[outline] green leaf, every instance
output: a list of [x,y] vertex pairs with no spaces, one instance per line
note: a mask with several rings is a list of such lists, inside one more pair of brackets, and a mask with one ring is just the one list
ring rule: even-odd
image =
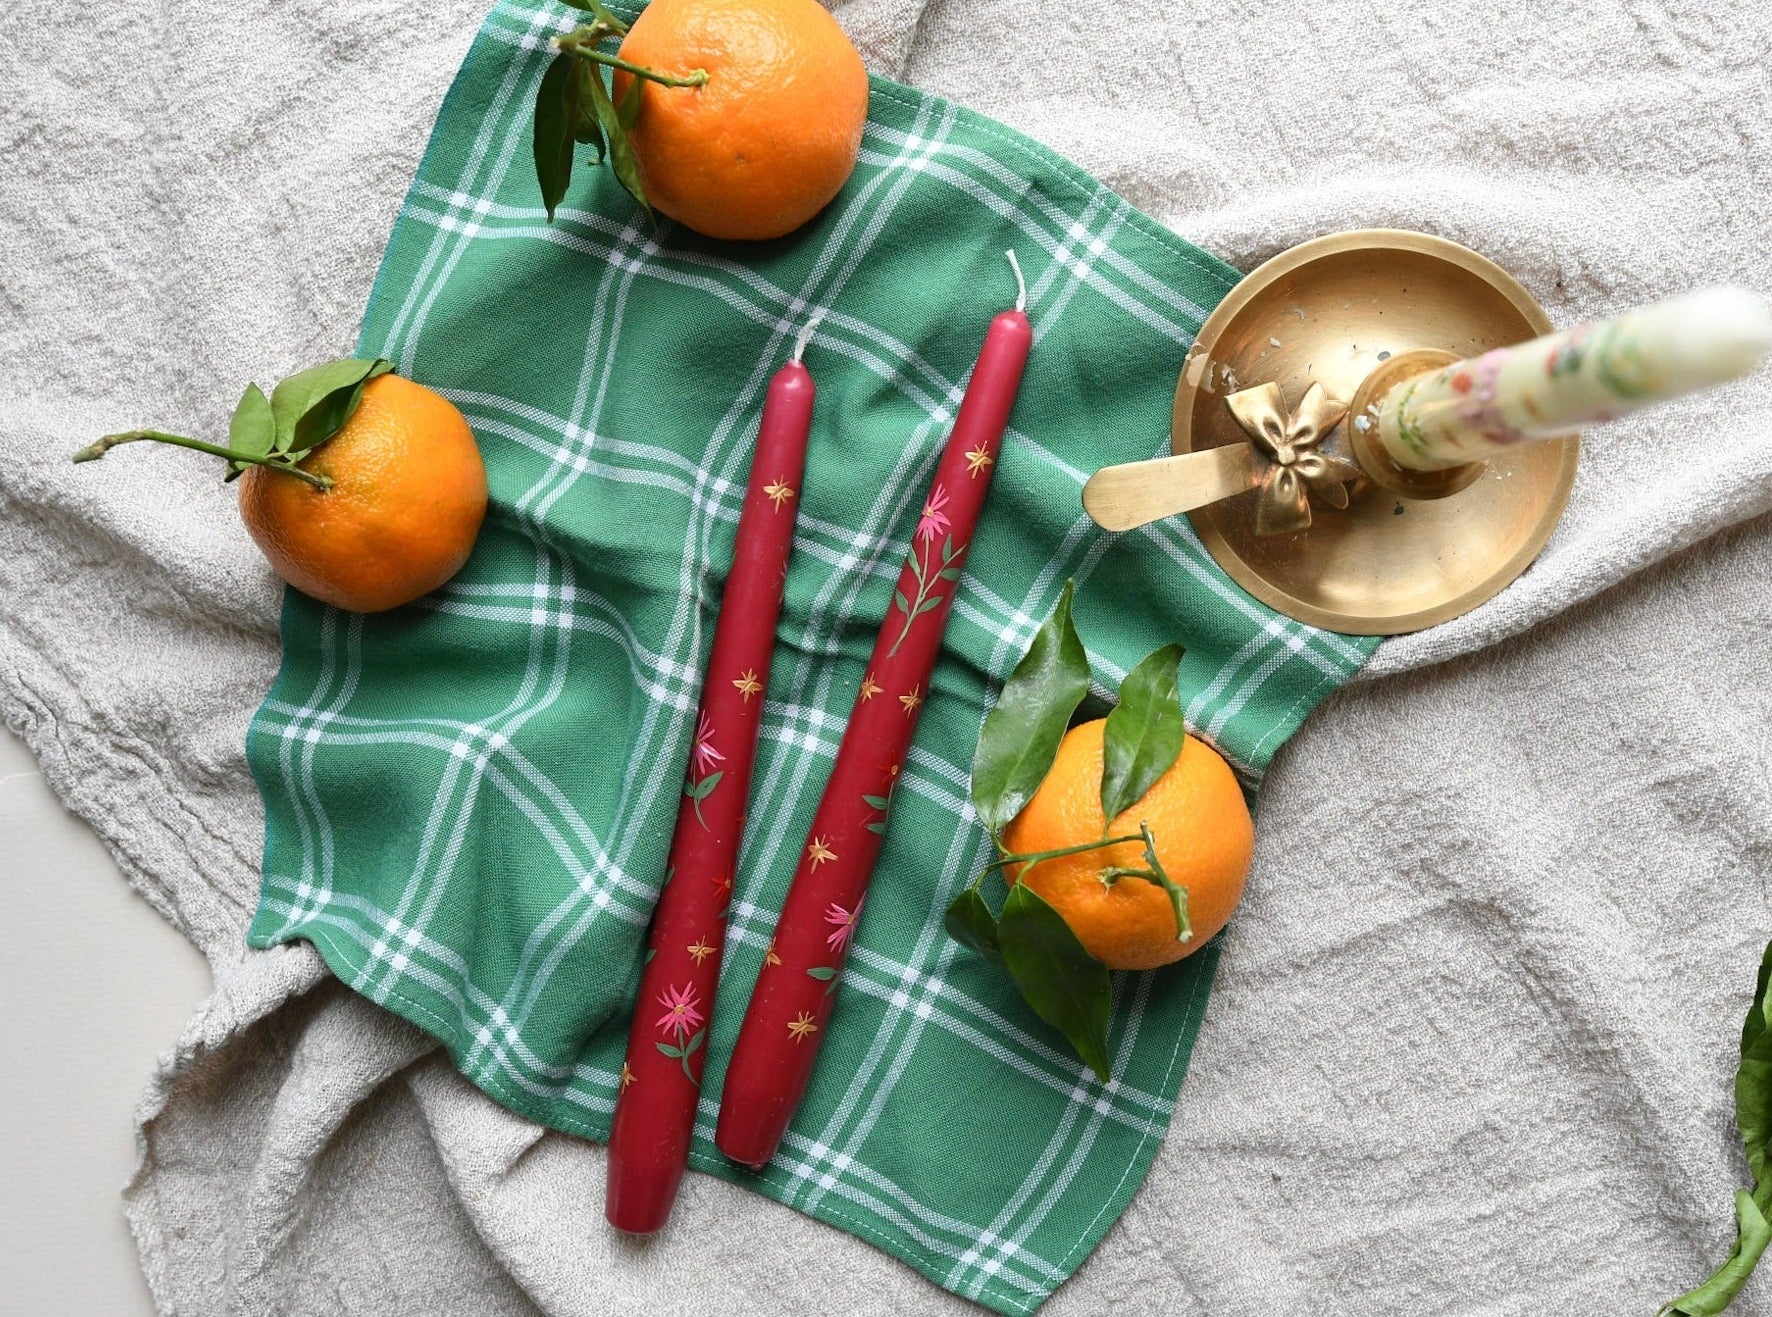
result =
[[632,130],[638,122],[641,108],[641,94],[644,80],[638,77],[631,77],[629,86],[617,108],[617,119],[624,131]]
[[566,4],[573,8],[590,13],[607,25],[618,35],[624,35],[628,30],[628,26],[598,0],[561,0]]
[[889,798],[885,796],[864,794],[861,799],[874,810],[885,812],[889,806]]
[[1745,1017],[1740,1051],[1745,1056],[1753,1044],[1768,1025],[1766,1001],[1769,983],[1772,979],[1772,943],[1769,943],[1763,956],[1757,980],[1753,1005]]
[[554,58],[541,79],[535,100],[533,134],[533,156],[537,179],[549,222],[553,220],[556,208],[564,197],[571,179],[574,143],[579,130],[579,100],[581,83],[575,72],[576,57],[562,50]]
[[624,35],[629,31],[629,26],[608,8],[597,0],[587,0],[588,7],[598,18],[609,26],[619,35]]
[[904,612],[908,617],[911,610],[910,603],[902,590],[895,590],[894,597],[895,603],[899,611]]
[[661,1042],[656,1042],[655,1045],[659,1052],[668,1057],[676,1059],[681,1059],[684,1054],[681,1050],[671,1045]]
[[706,824],[700,810],[700,804],[718,785],[723,776],[723,770],[711,774],[697,783],[694,779],[686,780],[684,787],[684,795],[690,798],[698,821],[706,828]]
[[[269,401],[256,383],[249,383],[236,407],[230,422],[228,449],[260,458],[270,453],[275,443],[276,425]],[[231,462],[226,480],[232,480],[247,469],[248,463]]]
[[349,359],[330,362],[304,370],[277,383],[269,401],[276,428],[275,449],[298,460],[341,428],[356,409],[367,381],[394,368],[382,359]]
[[1154,651],[1131,670],[1121,686],[1119,703],[1105,721],[1101,797],[1104,815],[1110,826],[1119,815],[1139,801],[1172,766],[1183,748],[1186,730],[1177,688],[1177,673],[1184,650],[1174,643]]
[[887,824],[885,820],[878,820],[864,825],[867,830],[883,837],[887,830]]
[[967,888],[949,906],[944,919],[946,931],[957,941],[995,963],[1003,964],[1003,957],[999,946],[997,921],[980,893],[974,888]]
[[[1754,999],[1743,1031],[1744,1045],[1734,1086],[1737,1123],[1743,1142],[1747,1161],[1754,1180],[1754,1196],[1763,1212],[1772,1211],[1772,1108],[1772,1031],[1767,1028],[1768,958],[1772,958],[1772,945],[1762,963]],[[1752,1026],[1756,1019],[1760,1022],[1757,1029]]]
[[996,834],[1021,812],[1049,770],[1071,715],[1089,690],[1088,658],[1071,619],[1073,584],[1067,581],[1052,616],[1045,622],[1006,683],[995,705],[984,720],[972,770],[971,792],[975,810],[986,827]]
[[829,982],[835,975],[836,971],[834,967],[818,966],[809,968],[806,972],[808,976],[822,982]]
[[682,1051],[682,1055],[686,1058],[698,1050],[705,1040],[706,1028],[704,1027],[691,1036]]
[[949,568],[945,568],[938,572],[938,579],[953,581],[957,581],[963,574],[962,568]]
[[323,399],[307,412],[297,426],[297,432],[290,456],[298,461],[316,446],[334,436],[354,414],[360,404],[368,381],[394,371],[393,362],[377,359],[359,383],[349,390],[341,390]]
[[1090,956],[1065,921],[1052,906],[1022,882],[1011,886],[996,931],[1004,964],[1030,1008],[1064,1036],[1082,1059],[1104,1083],[1111,1077],[1107,1043],[1111,990],[1107,968]]
[[1663,1306],[1656,1317],[1715,1317],[1727,1308],[1745,1285],[1772,1238],[1772,1228],[1754,1197],[1745,1190],[1738,1190],[1735,1198],[1738,1221],[1738,1236],[1730,1256],[1703,1284]]
[[919,617],[933,610],[942,604],[944,597],[937,595],[929,595],[917,607],[913,616]]
[[603,79],[599,75],[587,84],[598,121],[608,141],[610,163],[617,179],[640,206],[648,218],[652,218],[651,206],[646,197],[640,167]]
[[607,155],[604,135],[595,110],[595,95],[588,83],[601,80],[600,66],[591,60],[577,60],[573,75],[576,84],[574,89],[572,133],[576,141],[592,146],[595,152],[595,163],[601,165]]
[[1766,1218],[1772,1207],[1772,1028],[1768,1016],[1768,985],[1772,978],[1772,947],[1770,943],[1762,957],[1753,1000],[1744,1021],[1740,1060],[1734,1086],[1736,1118],[1755,1185],[1751,1193],[1743,1189],[1736,1194],[1737,1241],[1728,1259],[1700,1286],[1663,1307],[1660,1314],[1684,1317],[1713,1317],[1724,1310],[1743,1287],[1772,1238],[1772,1226]]

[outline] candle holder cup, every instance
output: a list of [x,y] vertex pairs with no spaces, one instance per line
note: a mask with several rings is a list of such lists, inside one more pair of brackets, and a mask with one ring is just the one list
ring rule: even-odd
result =
[[1453,242],[1412,231],[1368,230],[1331,235],[1288,250],[1258,268],[1234,288],[1203,325],[1179,380],[1172,419],[1172,458],[1104,469],[1085,486],[1084,505],[1108,529],[1126,529],[1185,510],[1209,553],[1247,591],[1285,614],[1331,630],[1389,635],[1433,625],[1476,607],[1515,579],[1538,554],[1564,512],[1581,446],[1574,433],[1518,446],[1480,461],[1429,471],[1400,466],[1379,442],[1377,418],[1386,395],[1407,381],[1444,365],[1550,332],[1550,319],[1527,291],[1493,262]]

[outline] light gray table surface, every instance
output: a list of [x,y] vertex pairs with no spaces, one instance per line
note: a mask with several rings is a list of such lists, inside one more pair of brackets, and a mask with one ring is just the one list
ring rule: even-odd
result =
[[6,1066],[0,1068],[0,1157],[0,1313],[125,1316],[154,1311],[118,1196],[134,1165],[132,1113],[157,1061],[210,988],[209,970],[199,952],[132,891],[93,832],[55,800],[23,743],[0,728],[0,885],[6,909],[0,921],[0,976],[9,998],[0,1020]]

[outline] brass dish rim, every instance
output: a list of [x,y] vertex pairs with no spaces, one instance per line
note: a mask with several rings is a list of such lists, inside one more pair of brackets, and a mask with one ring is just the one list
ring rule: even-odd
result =
[[[1560,440],[1561,456],[1552,493],[1536,526],[1490,576],[1455,597],[1408,614],[1383,616],[1326,609],[1291,595],[1254,570],[1232,547],[1213,523],[1210,506],[1186,514],[1205,548],[1233,580],[1257,600],[1292,618],[1323,629],[1351,635],[1392,635],[1421,630],[1461,615],[1498,594],[1534,561],[1562,518],[1573,485],[1580,452],[1579,434]],[[1409,230],[1375,228],[1334,233],[1311,239],[1280,252],[1245,275],[1208,316],[1187,355],[1189,363],[1198,354],[1211,362],[1219,338],[1256,296],[1281,277],[1326,256],[1377,248],[1410,251],[1444,260],[1486,281],[1520,312],[1535,336],[1552,332],[1552,323],[1540,304],[1519,282],[1491,260],[1453,240]],[[1196,372],[1184,365],[1177,387],[1172,414],[1171,451],[1178,454],[1192,451],[1192,406],[1199,387],[1188,378]]]

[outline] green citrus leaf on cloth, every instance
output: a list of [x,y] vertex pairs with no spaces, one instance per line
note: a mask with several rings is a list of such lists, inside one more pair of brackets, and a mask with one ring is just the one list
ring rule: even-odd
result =
[[599,73],[587,83],[598,121],[608,141],[609,161],[617,179],[651,219],[653,213],[646,195],[638,159],[634,154],[618,112]]
[[1120,687],[1118,706],[1109,714],[1104,728],[1102,802],[1105,819],[1111,822],[1143,797],[1176,761],[1187,733],[1176,682],[1183,649],[1174,643],[1153,652],[1132,669]]
[[1715,1317],[1726,1310],[1749,1279],[1772,1237],[1772,1230],[1753,1195],[1745,1190],[1737,1190],[1736,1197],[1738,1224],[1737,1241],[1728,1259],[1700,1286],[1666,1305],[1658,1311],[1657,1317]]
[[[232,451],[255,457],[263,457],[272,451],[276,437],[276,427],[270,401],[256,383],[249,383],[238,403],[230,421],[227,447]],[[248,463],[232,462],[225,479],[232,480],[247,469]]]
[[977,889],[967,888],[951,903],[946,913],[944,923],[947,933],[957,941],[995,963],[1002,964],[1003,960],[999,945],[997,920]]
[[591,146],[595,152],[595,163],[601,166],[607,154],[604,136],[595,108],[594,95],[589,86],[590,81],[600,81],[601,75],[598,67],[593,61],[577,60],[573,76],[577,84],[571,109],[573,114],[572,133],[577,141]]
[[1017,883],[1010,887],[997,928],[998,942],[1005,965],[1024,999],[1039,1017],[1059,1031],[1102,1082],[1111,1078],[1107,1044],[1111,991],[1107,969],[1090,956],[1067,923],[1051,905],[1024,884]]
[[1750,1171],[1755,1181],[1754,1199],[1764,1213],[1772,1213],[1772,1032],[1767,989],[1772,978],[1772,943],[1763,954],[1754,1000],[1744,1023],[1741,1056],[1734,1087],[1737,1121]]
[[557,207],[564,197],[571,179],[574,143],[579,140],[581,79],[577,69],[578,59],[565,51],[556,55],[541,79],[535,99],[533,133],[533,154],[536,173],[548,219],[552,221]]
[[1772,1225],[1767,1219],[1772,1210],[1772,1104],[1772,1019],[1768,1014],[1768,985],[1772,978],[1772,944],[1768,944],[1760,966],[1754,999],[1743,1024],[1740,1061],[1734,1087],[1737,1122],[1755,1184],[1752,1192],[1741,1190],[1736,1193],[1737,1239],[1731,1254],[1702,1285],[1663,1306],[1657,1317],[1713,1317],[1727,1308],[1746,1283],[1772,1239]]
[[983,723],[972,769],[971,792],[975,811],[987,828],[996,834],[1019,814],[1050,769],[1072,714],[1089,690],[1088,658],[1071,618],[1073,583],[1067,581],[1052,616],[1041,626]]

